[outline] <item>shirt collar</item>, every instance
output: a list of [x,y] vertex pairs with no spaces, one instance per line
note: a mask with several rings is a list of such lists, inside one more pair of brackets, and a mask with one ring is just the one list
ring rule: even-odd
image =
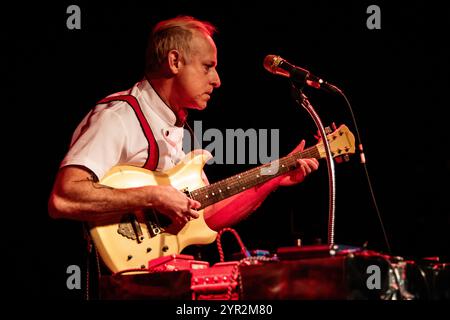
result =
[[141,82],[140,87],[142,96],[147,105],[155,112],[157,113],[160,118],[171,126],[175,126],[176,120],[176,115],[172,110],[161,98],[151,85],[148,80],[144,78]]

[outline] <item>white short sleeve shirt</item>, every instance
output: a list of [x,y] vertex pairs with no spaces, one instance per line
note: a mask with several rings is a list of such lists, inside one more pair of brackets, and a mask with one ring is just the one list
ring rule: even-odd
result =
[[[98,105],[86,115],[74,132],[69,150],[60,166],[75,165],[83,166],[95,173],[99,180],[114,166],[125,164],[139,166],[143,166],[148,156],[148,142],[133,109],[128,103],[122,101],[110,102],[112,103]],[[117,93],[110,96],[127,95],[133,95],[137,100],[146,119],[150,126],[159,149],[159,159],[156,171],[165,171],[171,168],[181,160],[186,154],[182,151],[184,128],[175,126],[176,117],[172,110],[165,104],[147,80],[145,79],[135,84],[130,90]]]

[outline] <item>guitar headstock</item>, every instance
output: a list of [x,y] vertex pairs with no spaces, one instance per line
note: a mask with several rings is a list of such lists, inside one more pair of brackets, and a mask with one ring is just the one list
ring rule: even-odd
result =
[[[355,153],[355,140],[354,136],[351,132],[346,125],[341,125],[331,133],[326,136],[329,142],[331,152],[333,157],[337,160],[342,157],[346,158],[350,154]],[[326,158],[326,154],[324,146],[322,141],[320,141],[316,146],[319,152],[321,158]]]

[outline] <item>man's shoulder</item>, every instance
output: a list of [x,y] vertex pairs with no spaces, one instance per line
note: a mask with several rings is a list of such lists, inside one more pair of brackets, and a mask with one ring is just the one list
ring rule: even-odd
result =
[[[133,86],[129,89],[111,94],[98,101],[94,109],[94,113],[103,112],[113,112],[117,114],[122,117],[125,116],[130,116],[134,119],[136,117],[135,106],[136,106],[142,110],[147,117],[148,109],[153,109],[152,105],[146,97],[146,92],[149,86],[144,80],[138,82]],[[137,105],[133,104],[137,101]]]
[[120,111],[124,111],[128,113],[130,108],[129,109],[130,101],[134,99],[139,100],[136,94],[136,88],[138,85],[138,83],[131,87],[130,89],[113,93],[105,97],[98,101],[95,107],[98,111],[103,110],[110,110],[118,112]]
[[[135,113],[126,100],[120,99],[114,99],[104,102],[104,98],[97,103],[93,109],[93,114],[97,114],[98,117],[103,117],[110,118],[114,113],[116,117],[118,117],[124,121],[129,118],[130,119],[135,119]],[[119,97],[120,95],[113,94],[107,97],[110,98]]]
[[113,106],[130,104],[126,101],[130,101],[129,97],[134,98],[138,101],[139,104],[139,98],[143,80],[139,82],[135,83],[132,87],[127,90],[116,92],[109,95],[103,98],[97,102],[97,105],[102,104],[106,104],[109,106]]

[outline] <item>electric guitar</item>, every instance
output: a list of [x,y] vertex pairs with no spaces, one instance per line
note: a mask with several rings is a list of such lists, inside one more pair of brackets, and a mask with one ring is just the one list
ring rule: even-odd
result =
[[[184,193],[191,198],[200,202],[199,218],[191,220],[184,225],[181,230],[175,229],[168,218],[154,212],[139,211],[89,224],[91,236],[101,258],[108,268],[113,272],[117,272],[132,269],[146,269],[150,260],[164,256],[180,253],[185,247],[195,244],[209,244],[215,240],[217,233],[208,227],[204,219],[203,209],[211,205],[292,170],[296,168],[296,160],[300,158],[326,158],[323,142],[319,141],[316,145],[255,168],[206,186],[202,179],[202,171],[205,164],[213,156],[206,150],[195,150],[186,155],[185,159],[176,166],[165,172],[154,172],[138,167],[122,165],[112,168],[99,183],[114,188],[128,188],[152,185],[171,185]],[[346,156],[355,152],[355,138],[346,125],[342,125],[327,136],[333,157]]]

